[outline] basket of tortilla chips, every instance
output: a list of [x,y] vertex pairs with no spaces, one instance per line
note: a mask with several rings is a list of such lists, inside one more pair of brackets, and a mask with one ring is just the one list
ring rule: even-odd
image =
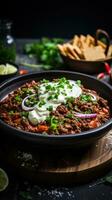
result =
[[[72,40],[69,41],[61,45],[59,43],[58,48],[63,59],[65,64],[71,69],[74,71],[76,71],[91,74],[95,74],[105,71],[105,63],[109,63],[110,64],[112,60],[112,45],[110,41],[110,38],[107,32],[103,30],[99,29],[96,32],[95,37],[91,36],[90,34],[86,35],[75,35]],[[105,44],[101,39],[101,36],[104,41],[105,39]]]

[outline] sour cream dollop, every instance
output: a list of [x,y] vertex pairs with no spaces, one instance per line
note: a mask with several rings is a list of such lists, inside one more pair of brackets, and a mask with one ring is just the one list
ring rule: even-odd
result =
[[39,101],[35,106],[33,110],[29,112],[28,118],[30,122],[34,125],[36,125],[41,122],[46,120],[46,119],[49,115],[51,111],[55,111],[57,107],[63,103],[66,103],[68,98],[72,97],[75,98],[79,97],[81,95],[82,91],[82,90],[75,81],[71,80],[67,80],[66,78],[61,78],[56,81],[41,83],[40,84],[38,88],[38,95]]

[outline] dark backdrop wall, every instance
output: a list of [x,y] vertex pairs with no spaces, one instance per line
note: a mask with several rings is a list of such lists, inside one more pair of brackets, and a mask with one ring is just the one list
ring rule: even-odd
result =
[[9,19],[13,21],[13,36],[21,38],[39,38],[43,36],[54,37],[60,37],[69,38],[76,34],[88,34],[86,33],[94,34],[97,28],[101,28],[106,30],[112,36],[112,10],[110,5],[108,2],[102,3],[104,2],[86,1],[74,1],[74,3],[68,0],[63,3],[61,1],[57,0],[52,1],[52,3],[48,1],[32,1],[28,2],[22,1],[15,1],[11,5],[10,1],[6,2],[2,6],[0,13],[0,18]]

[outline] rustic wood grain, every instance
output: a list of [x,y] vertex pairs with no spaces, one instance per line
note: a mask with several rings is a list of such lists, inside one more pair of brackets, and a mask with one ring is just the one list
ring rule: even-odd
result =
[[[26,151],[23,152],[15,147],[10,147],[10,151],[9,152],[9,147],[6,146],[8,145],[0,145],[0,158],[2,159],[13,169],[20,175],[36,181],[39,181],[47,183],[47,182],[51,183],[67,183],[85,181],[90,180],[97,177],[108,169],[111,168],[112,164],[112,129],[106,136],[101,139],[91,146],[86,149],[80,150],[72,150],[60,152],[48,152],[40,153],[36,151],[24,152]],[[30,154],[32,158],[33,159],[29,160],[25,159],[19,155],[25,154],[23,153]]]

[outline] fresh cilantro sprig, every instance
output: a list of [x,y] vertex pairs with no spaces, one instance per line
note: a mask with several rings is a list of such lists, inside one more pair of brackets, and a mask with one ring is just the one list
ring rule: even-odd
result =
[[51,38],[53,39],[47,38],[43,38],[38,42],[30,43],[25,45],[24,49],[25,53],[29,55],[29,56],[34,55],[36,56],[39,62],[40,63],[44,65],[45,66],[47,66],[47,70],[48,69],[56,67],[60,67],[62,64],[62,60],[58,49],[57,44],[60,44],[64,42],[63,39],[57,38]]

